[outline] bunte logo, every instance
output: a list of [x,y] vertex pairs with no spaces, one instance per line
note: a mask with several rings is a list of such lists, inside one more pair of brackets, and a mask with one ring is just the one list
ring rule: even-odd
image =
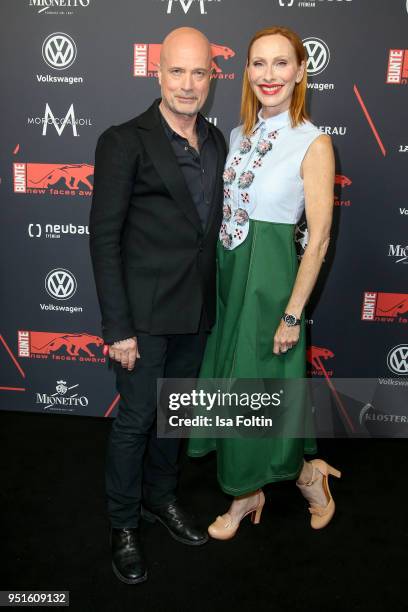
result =
[[[157,77],[157,73],[160,62],[160,58],[161,44],[151,43],[135,43],[133,54],[133,76],[138,77]],[[222,69],[218,63],[221,58],[226,61],[235,56],[235,51],[226,46],[211,43],[212,57],[212,69],[213,71],[212,78],[223,79],[235,79],[235,73],[224,73]]]
[[408,294],[365,291],[363,297],[363,303],[362,307],[361,320],[366,321],[376,321],[388,323],[408,323],[408,316],[402,316],[408,312]]
[[92,196],[93,186],[89,179],[94,175],[94,166],[86,163],[76,164],[16,163],[13,164],[13,181],[15,193],[27,193],[35,195],[43,195],[48,192],[51,195],[69,195]]
[[106,363],[106,358],[95,354],[90,347],[95,346],[99,348],[99,354],[101,354],[104,341],[101,337],[86,333],[75,334],[71,333],[45,332],[20,330],[18,333],[18,353],[19,357],[42,359],[46,360],[50,358],[54,360],[63,361],[85,362],[98,363]]
[[389,54],[386,78],[386,84],[400,85],[404,85],[408,84],[408,49],[390,49]]

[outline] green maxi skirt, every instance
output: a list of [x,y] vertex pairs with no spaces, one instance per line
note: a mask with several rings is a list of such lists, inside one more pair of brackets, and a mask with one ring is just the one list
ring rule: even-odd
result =
[[[306,377],[305,332],[304,316],[302,316],[299,342],[285,354],[275,355],[273,351],[273,337],[289,300],[298,269],[298,263],[294,240],[295,225],[250,220],[249,232],[245,241],[233,250],[226,250],[219,241],[217,249],[217,312],[216,322],[208,340],[200,373],[201,378],[281,379]],[[297,478],[303,466],[303,455],[317,453],[315,438],[294,438],[262,437],[255,438],[190,438],[187,452],[190,457],[200,457],[215,449],[217,453],[217,474],[219,483],[224,492],[236,496],[253,491],[268,483]]]

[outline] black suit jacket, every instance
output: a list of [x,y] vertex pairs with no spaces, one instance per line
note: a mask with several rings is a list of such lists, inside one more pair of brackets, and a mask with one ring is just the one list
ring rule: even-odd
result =
[[143,114],[119,126],[112,126],[101,135],[97,144],[95,160],[94,191],[90,219],[90,248],[98,297],[102,314],[102,334],[106,344],[133,336],[138,332],[157,334],[196,333],[204,306],[209,326],[213,325],[215,317],[216,284],[215,259],[216,244],[222,217],[222,175],[226,152],[225,140],[221,132],[212,124],[208,124],[215,141],[218,153],[216,185],[207,227],[203,231],[198,214],[170,143],[160,120],[159,99]]

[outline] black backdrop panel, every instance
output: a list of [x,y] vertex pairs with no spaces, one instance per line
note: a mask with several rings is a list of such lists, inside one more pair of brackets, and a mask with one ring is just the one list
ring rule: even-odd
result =
[[[314,122],[332,136],[336,152],[335,217],[330,251],[307,311],[309,339],[309,367],[312,377],[384,377],[390,382],[403,380],[408,373],[408,235],[408,204],[405,181],[408,152],[407,102],[408,98],[408,10],[406,0],[202,0],[3,0],[0,5],[2,60],[2,141],[0,149],[1,241],[0,409],[102,416],[114,416],[117,403],[113,374],[103,356],[100,335],[100,317],[90,265],[87,228],[92,190],[94,149],[98,135],[111,124],[119,124],[144,110],[159,93],[154,67],[161,41],[170,30],[183,24],[200,28],[212,41],[216,75],[204,113],[227,135],[238,122],[241,81],[248,41],[256,30],[271,25],[286,25],[299,32],[309,51],[309,106]],[[305,237],[305,225],[300,223],[299,238]]]

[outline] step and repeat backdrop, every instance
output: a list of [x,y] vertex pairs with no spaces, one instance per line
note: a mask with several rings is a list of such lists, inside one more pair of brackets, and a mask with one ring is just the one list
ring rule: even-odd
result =
[[[0,409],[108,417],[115,416],[118,401],[113,372],[103,354],[99,311],[90,262],[88,222],[93,188],[94,152],[97,138],[108,126],[126,121],[145,110],[159,94],[156,69],[161,41],[170,30],[187,24],[203,31],[212,43],[214,79],[204,114],[229,137],[230,130],[238,124],[242,76],[249,39],[260,28],[280,24],[298,31],[308,52],[308,107],[315,124],[332,137],[336,154],[334,222],[330,251],[307,311],[309,346],[307,357],[310,376],[330,379],[338,377],[375,378],[387,389],[408,383],[408,207],[406,184],[408,153],[408,2],[401,0],[1,0],[1,41],[2,123],[0,151],[1,236],[0,367]],[[307,225],[301,221],[295,233],[300,252],[307,242]],[[391,401],[388,418],[382,418],[382,435],[387,435],[388,421],[395,421]]]

